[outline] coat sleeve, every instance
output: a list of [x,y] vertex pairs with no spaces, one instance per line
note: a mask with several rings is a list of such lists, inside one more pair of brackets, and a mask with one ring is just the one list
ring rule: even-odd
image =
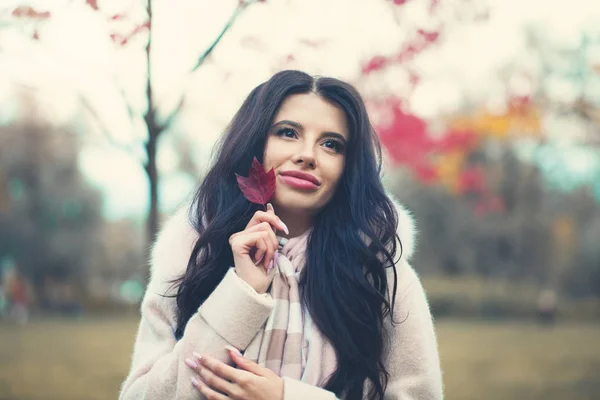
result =
[[174,293],[170,280],[185,271],[193,242],[193,237],[180,234],[182,225],[170,223],[160,235],[153,252],[152,275],[141,306],[141,319],[135,341],[130,371],[121,387],[119,400],[165,400],[204,399],[191,383],[192,371],[183,361],[195,352],[211,355],[225,362],[232,363],[224,345],[231,345],[241,350],[245,349],[267,319],[274,305],[274,300],[269,296],[259,295],[236,275],[233,268],[229,269],[222,281],[189,321],[180,340],[175,339],[176,319],[176,298],[163,296]]

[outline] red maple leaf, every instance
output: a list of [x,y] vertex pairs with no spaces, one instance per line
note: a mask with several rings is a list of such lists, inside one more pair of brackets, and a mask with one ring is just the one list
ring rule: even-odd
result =
[[265,205],[274,194],[276,186],[276,179],[273,167],[269,172],[266,172],[262,164],[254,156],[248,178],[235,174],[238,184],[243,194],[250,202]]

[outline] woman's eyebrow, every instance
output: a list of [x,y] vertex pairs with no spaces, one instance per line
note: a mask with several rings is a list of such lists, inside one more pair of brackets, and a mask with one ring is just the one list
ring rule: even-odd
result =
[[303,127],[300,123],[294,121],[288,120],[281,120],[273,125],[272,128],[272,129],[277,127],[281,125],[290,125],[300,130],[304,128]]
[[[270,129],[274,129],[281,125],[289,125],[297,129],[302,130],[304,129],[302,125],[302,124],[299,123],[294,121],[288,120],[281,120],[274,124]],[[336,132],[328,132],[330,131],[322,133],[323,138],[324,137],[330,137],[339,139],[343,141],[344,142],[348,141],[347,140],[343,135]]]

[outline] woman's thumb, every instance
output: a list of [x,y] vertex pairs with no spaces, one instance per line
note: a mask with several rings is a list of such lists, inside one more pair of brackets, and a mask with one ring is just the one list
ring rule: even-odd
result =
[[268,203],[267,206],[267,212],[271,212],[270,213],[274,214],[274,209],[271,203]]

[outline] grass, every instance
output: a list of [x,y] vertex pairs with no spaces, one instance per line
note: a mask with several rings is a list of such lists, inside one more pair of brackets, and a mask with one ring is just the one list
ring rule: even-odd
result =
[[[440,320],[437,325],[447,399],[520,399],[571,400],[600,398],[600,324],[560,324],[550,329],[533,324],[512,322],[493,323]],[[49,400],[116,399],[119,386],[128,370],[137,321],[130,317],[115,317],[78,320],[37,320],[24,327],[0,323],[0,400]]]

